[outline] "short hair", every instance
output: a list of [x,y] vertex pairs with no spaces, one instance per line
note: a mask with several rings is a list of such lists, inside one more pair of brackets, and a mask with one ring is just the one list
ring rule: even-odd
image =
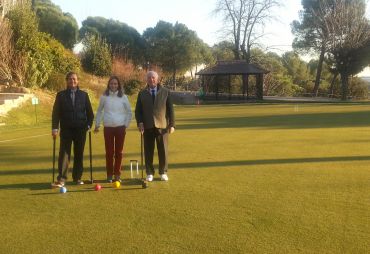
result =
[[123,88],[119,79],[117,76],[114,75],[110,77],[108,81],[106,91],[105,89],[104,95],[109,96],[109,84],[113,79],[117,80],[118,86],[118,92],[117,96],[120,97],[122,97],[124,92],[123,89]]
[[153,71],[148,71],[146,77],[148,78],[152,76],[154,76],[157,80],[158,78],[159,77],[157,72]]
[[72,75],[76,75],[77,77],[77,73],[76,73],[72,71],[71,71],[67,73],[66,76],[66,80],[68,80]]

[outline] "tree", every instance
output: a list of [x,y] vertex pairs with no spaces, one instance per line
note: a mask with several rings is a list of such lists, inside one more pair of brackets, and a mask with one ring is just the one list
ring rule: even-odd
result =
[[191,53],[191,59],[192,67],[191,65],[190,70],[192,78],[193,78],[193,74],[192,70],[194,65],[195,65],[195,74],[198,70],[198,65],[202,65],[203,64],[208,65],[214,62],[214,58],[213,57],[211,48],[205,43],[200,39],[196,39],[192,50]]
[[127,60],[125,61],[132,60],[136,64],[142,64],[144,60],[144,56],[145,46],[144,42],[137,30],[131,27],[126,24],[116,20],[108,19],[101,17],[89,17],[82,22],[82,26],[80,30],[80,37],[85,38],[87,34],[91,35],[93,34],[98,35],[105,40],[111,47],[113,54],[118,57]]
[[[302,92],[303,88],[293,82],[294,76],[290,74],[294,72],[287,69],[290,68],[286,61],[283,57],[281,57],[275,53],[268,52],[266,53],[259,49],[252,49],[251,54],[252,58],[251,60],[263,68],[270,71],[264,77],[264,86],[263,91],[266,96],[272,95],[287,96],[291,96],[296,95]],[[292,62],[297,63],[297,60]],[[287,58],[288,54],[284,57]],[[290,53],[289,56],[293,56]]]
[[52,70],[52,64],[49,59],[51,55],[50,54],[49,47],[43,37],[44,35],[38,31],[37,23],[37,19],[34,13],[31,11],[30,6],[19,6],[7,13],[6,17],[10,22],[13,34],[13,43],[16,53],[24,56],[24,58],[26,69],[25,76],[21,80],[25,81],[20,85],[30,86],[28,87],[36,86],[40,86],[46,82]]
[[300,59],[299,55],[293,52],[286,52],[281,56],[283,66],[287,69],[288,75],[292,76],[293,82],[293,83],[302,87],[309,91],[312,87],[308,87],[311,82],[312,78],[309,72],[309,69],[306,63],[301,59]]
[[62,43],[67,49],[72,49],[76,43],[78,38],[78,25],[76,19],[69,13],[63,13],[59,6],[55,5],[49,0],[35,0],[33,8],[38,18],[39,22],[39,31],[47,33],[51,35],[56,39]]
[[[324,60],[321,66],[320,84],[317,95],[322,94],[328,94],[328,96],[331,96],[330,89],[330,83],[333,77],[333,73],[329,68],[328,64]],[[319,59],[311,59],[308,63],[308,68],[310,76],[314,77],[317,73],[317,69],[319,68]],[[314,97],[317,94],[313,94]],[[312,89],[311,91],[308,92],[312,92]]]
[[[327,46],[328,36],[325,26],[321,19],[316,21],[316,16],[322,5],[323,0],[318,0],[314,1],[310,0],[302,0],[301,2],[303,9],[300,13],[300,21],[293,21],[291,27],[292,25],[292,32],[295,36],[293,43],[293,48],[298,51],[307,52],[312,51],[319,54],[319,59],[316,73],[315,84],[312,93],[317,97],[320,83],[323,62],[326,51]],[[333,1],[326,1],[328,9],[333,7]],[[325,12],[328,10],[320,10]]]
[[105,76],[111,74],[112,68],[112,62],[111,49],[109,45],[106,40],[102,38],[98,35],[86,35],[83,41],[84,47],[82,54],[82,65],[86,71],[98,76]]
[[164,72],[172,75],[172,82],[176,90],[176,78],[177,74],[185,73],[188,70],[195,65],[201,62],[207,54],[200,53],[203,51],[206,52],[205,44],[199,39],[194,31],[188,29],[184,24],[179,23],[173,24],[160,20],[154,28],[148,28],[143,32],[143,37],[147,44],[147,54],[146,56],[149,62],[159,65],[163,70]]
[[1,0],[0,3],[0,18],[3,18],[7,13],[18,5],[28,5],[30,4],[30,0]]
[[249,64],[251,55],[250,51],[253,45],[262,36],[263,32],[258,33],[258,28],[263,28],[266,21],[271,18],[270,12],[272,8],[279,5],[279,1],[275,0],[218,0],[214,12],[223,16],[225,27],[227,32],[232,38],[234,46],[233,50],[235,59],[245,59]]
[[77,70],[79,67],[79,61],[71,52],[66,50],[60,43],[47,34],[38,31],[37,17],[30,7],[31,6],[20,6],[20,5],[7,13],[6,17],[9,21],[12,31],[12,38],[10,43],[14,49],[14,57],[12,66],[13,78],[21,85],[32,87],[34,86],[41,87],[46,83],[49,78],[51,73],[56,72],[64,72],[72,70]]
[[369,98],[368,97],[368,83],[364,80],[363,79],[356,77],[354,77],[350,79],[349,86],[349,94],[352,94],[350,95],[356,98],[365,99]]
[[215,44],[212,48],[213,53],[213,57],[217,60],[232,60],[234,59],[233,48],[233,43],[232,43],[228,41],[222,41],[217,44]]
[[16,52],[13,38],[13,34],[10,23],[7,19],[3,19],[0,23],[0,36],[1,40],[0,41],[0,81],[13,82],[23,85],[25,81],[26,69],[26,59],[21,52]]
[[0,39],[1,37],[0,44],[0,79],[3,80],[12,80],[13,75],[12,74],[12,67],[11,60],[13,59],[15,52],[14,54],[14,49],[12,41],[12,31],[9,24],[6,20],[0,22]]
[[350,1],[344,0],[335,0],[335,5],[329,9],[327,3],[322,3],[320,9],[316,14],[317,22],[324,24],[326,32],[328,35],[327,50],[328,54],[327,56],[328,60],[333,66],[341,75],[341,80],[342,100],[346,100],[348,95],[348,82],[349,76],[359,73],[362,69],[370,63],[370,26],[369,21],[365,16],[366,4],[364,0],[354,0]]

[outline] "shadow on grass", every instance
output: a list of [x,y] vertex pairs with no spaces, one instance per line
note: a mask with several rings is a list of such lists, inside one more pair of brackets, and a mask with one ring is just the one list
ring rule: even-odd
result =
[[[43,190],[50,190],[50,192],[44,193],[34,193],[30,195],[42,195],[55,194],[59,194],[59,188],[51,188],[50,183],[42,183],[26,183],[4,184],[0,185],[0,190],[11,190],[26,189],[34,191]],[[142,189],[141,184],[141,179],[124,179],[122,182],[121,187],[116,189],[108,183],[103,183],[106,181],[100,181],[96,183],[102,183],[102,189],[121,190],[129,190]],[[68,190],[68,193],[72,193],[87,192],[94,191],[95,182],[92,184],[86,184],[82,186],[78,186],[70,182],[66,182],[66,187],[74,186],[79,189]]]
[[286,164],[307,163],[311,163],[334,162],[340,162],[363,161],[370,161],[370,156],[345,156],[347,157],[341,156],[343,157],[323,157],[301,158],[274,159],[250,160],[237,160],[231,161],[213,162],[215,161],[209,162],[200,162],[182,163],[178,163],[170,164],[170,169],[183,169],[190,168],[213,167],[236,166],[263,165],[273,165]]
[[51,187],[50,183],[46,183],[44,182],[42,183],[24,183],[6,184],[0,185],[0,189],[5,189],[10,190],[15,189],[13,190],[20,189],[39,190],[51,189]]
[[[51,188],[49,192],[37,193],[32,193],[28,195],[31,195],[37,196],[50,195],[61,194],[65,195],[69,193],[81,193],[92,192],[96,192],[92,186],[90,189],[71,190],[69,190],[65,193],[61,193],[57,190],[53,191]],[[130,188],[120,187],[119,189],[115,189],[111,187],[105,187],[100,190],[97,192],[101,192],[105,190],[116,191],[125,191],[143,189],[140,187]],[[68,186],[67,187],[68,189]]]
[[[1,176],[10,175],[21,175],[40,174],[50,174],[50,178],[52,178],[52,174],[53,172],[52,168],[47,169],[43,168],[45,169],[33,169],[13,170],[1,170],[0,173],[0,178]],[[93,173],[96,172],[105,172],[105,168],[101,167],[93,167]],[[84,173],[84,177],[90,177],[90,169],[86,167],[85,166]],[[57,177],[58,173],[57,167],[55,170],[55,178]],[[72,170],[71,168],[69,171],[69,175]]]
[[[370,161],[370,156],[340,156],[336,157],[322,157],[300,158],[290,158],[272,159],[250,160],[244,160],[222,161],[218,162],[216,161],[198,162],[176,163],[170,163],[170,169],[186,169],[219,167],[230,166],[237,166],[260,165],[273,165],[286,164],[307,163],[340,162],[363,161]],[[28,170],[12,170],[0,171],[0,176],[14,175],[41,174],[50,174],[51,177],[52,171],[49,169],[32,169]],[[123,182],[124,185],[130,185],[129,181],[137,181],[140,179],[124,179]],[[105,172],[105,168],[100,167],[98,168],[93,168],[93,172]],[[89,171],[85,168],[84,175],[85,177],[89,177]],[[105,180],[97,180],[103,182]],[[0,187],[1,190],[1,184]]]
[[[36,151],[28,150],[27,154],[23,151],[18,150],[13,148],[5,148],[6,152],[1,151],[0,157],[0,161],[9,164],[9,162],[16,162],[16,165],[20,163],[25,164],[37,162],[37,163],[42,162],[50,163],[52,166],[52,151],[50,151],[50,155],[45,155],[41,156],[39,155],[35,156]],[[132,153],[124,153],[125,158],[140,158],[140,152]],[[94,154],[93,157],[93,163],[97,160],[105,160],[105,154]],[[84,165],[89,165],[89,154],[85,152],[84,157]],[[58,162],[58,148],[56,154],[56,167]],[[71,163],[73,166],[73,151],[72,154],[71,159]],[[2,164],[0,163],[0,169]]]
[[[0,173],[0,178],[1,176],[14,175],[21,175],[46,174],[50,174],[50,178],[52,178],[52,174],[53,172],[52,168],[46,168],[41,169],[32,169],[12,170],[1,170]],[[92,168],[93,174],[93,179],[94,177],[94,173],[105,172],[107,172],[106,171],[105,167],[94,167]],[[83,176],[85,179],[90,178],[90,169],[89,167],[85,167],[83,172]],[[124,172],[130,171],[127,164],[126,164],[122,170],[122,171],[126,171]],[[57,167],[55,170],[55,178],[57,177],[58,173]],[[73,169],[69,169],[68,177],[70,177],[72,170]],[[104,180],[94,179],[100,182],[105,182],[105,178]],[[141,170],[140,173],[141,175]]]
[[182,120],[178,120],[178,129],[201,129],[224,128],[236,128],[247,127],[251,128],[255,127],[266,128],[296,129],[305,128],[329,128],[370,126],[370,111],[358,111],[356,112],[321,113],[304,113],[302,114],[298,112],[293,114],[281,115],[245,116],[231,117],[224,116],[217,118],[197,118]]

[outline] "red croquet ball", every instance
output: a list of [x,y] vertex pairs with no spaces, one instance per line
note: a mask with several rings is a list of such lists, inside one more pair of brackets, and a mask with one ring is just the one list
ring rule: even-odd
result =
[[95,187],[95,191],[97,191],[101,190],[102,186],[100,184],[96,184]]

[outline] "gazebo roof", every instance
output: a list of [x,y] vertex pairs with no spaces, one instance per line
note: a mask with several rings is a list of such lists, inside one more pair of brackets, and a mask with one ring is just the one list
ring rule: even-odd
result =
[[253,64],[249,64],[244,60],[234,60],[230,61],[217,61],[216,65],[206,68],[196,73],[195,75],[235,75],[250,74],[254,75],[259,74],[265,74],[269,72],[269,71],[263,69],[258,66]]

